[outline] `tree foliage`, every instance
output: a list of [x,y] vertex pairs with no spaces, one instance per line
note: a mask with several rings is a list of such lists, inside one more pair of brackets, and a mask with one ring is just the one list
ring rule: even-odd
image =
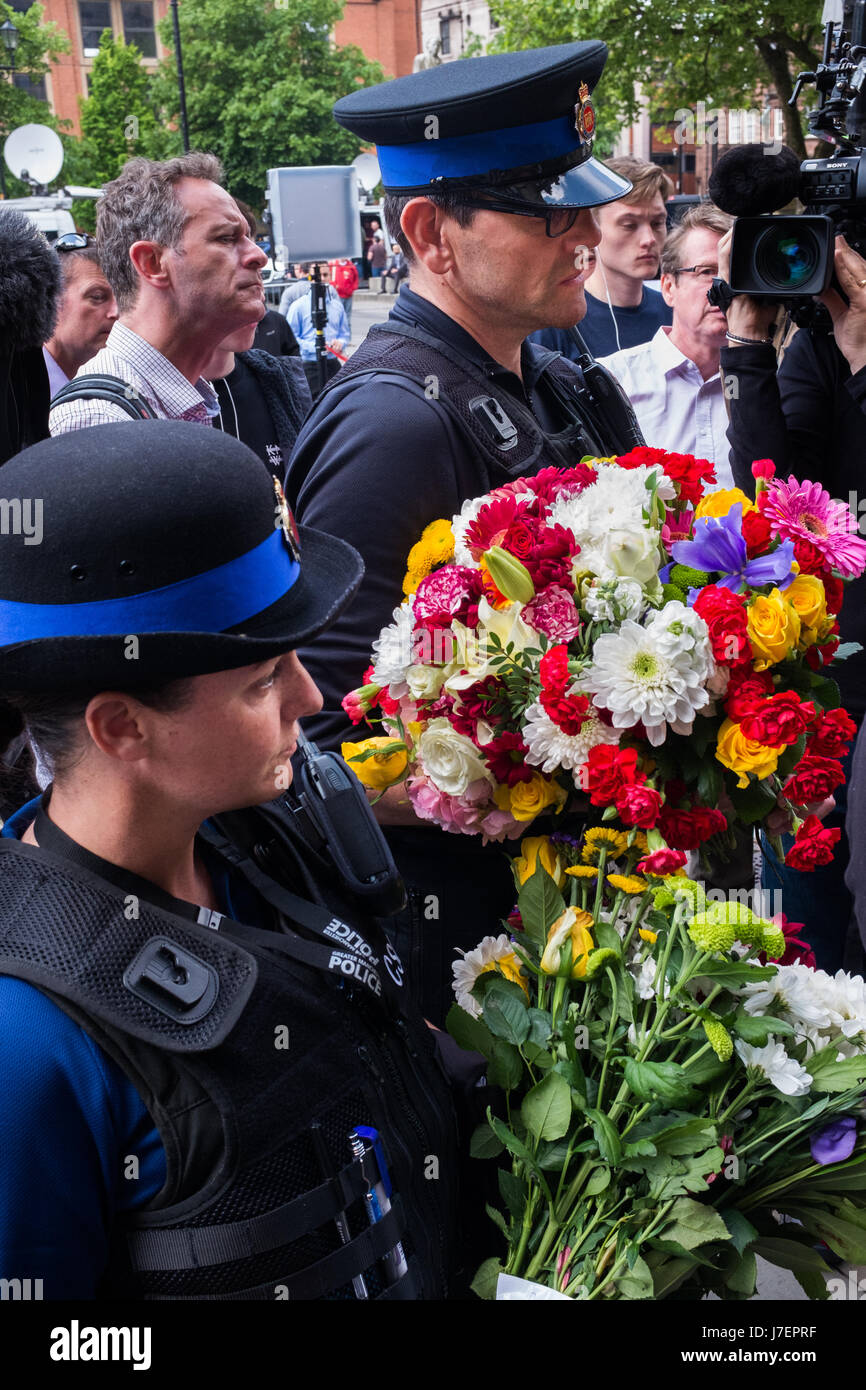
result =
[[98,53],[94,61],[88,98],[80,101],[83,154],[90,172],[90,181],[103,183],[116,177],[126,160],[135,154],[150,154],[156,122],[148,91],[149,81],[137,47],[126,43],[106,30],[101,35]]
[[785,110],[787,142],[804,155],[802,119],[786,106],[798,72],[812,69],[819,60],[822,36],[820,0],[628,0],[497,0],[495,11],[502,28],[488,47],[508,51],[584,39],[603,38],[611,51],[597,96],[601,145],[609,144],[623,122],[634,120],[639,110],[634,83],[640,83],[649,98],[651,120],[674,121],[676,111],[703,101],[709,107],[753,108],[758,87],[773,88]]
[[[179,15],[191,147],[213,151],[222,159],[229,189],[256,207],[262,206],[267,168],[288,165],[348,164],[359,153],[360,141],[334,123],[331,109],[335,100],[358,87],[383,80],[380,65],[368,61],[356,46],[334,47],[330,37],[343,10],[338,0],[209,0],[184,0]],[[180,152],[179,105],[171,20],[167,16],[160,25],[160,37],[173,56],[162,64],[152,87],[162,130],[172,129],[170,153]]]
[[[10,19],[19,32],[19,44],[15,56],[15,74],[25,74],[35,81],[46,74],[53,63],[70,50],[69,38],[55,23],[43,23],[44,10],[42,4],[34,4],[24,12],[14,10],[0,0],[0,25]],[[8,78],[0,81],[0,145],[12,129],[28,123],[39,123],[56,129],[63,124],[56,120],[46,103],[16,85]],[[7,190],[10,197],[26,196],[31,190],[5,170]],[[8,61],[5,47],[2,52],[2,62]]]

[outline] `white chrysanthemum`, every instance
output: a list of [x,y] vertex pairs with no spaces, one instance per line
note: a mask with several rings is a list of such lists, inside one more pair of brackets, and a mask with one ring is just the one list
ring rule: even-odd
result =
[[653,986],[659,963],[649,956],[637,970],[629,966],[629,972],[634,980],[638,997],[642,1000],[649,1000],[657,997],[666,998],[670,989],[669,983],[665,980],[658,992]]
[[645,605],[645,601],[642,587],[636,580],[617,576],[606,579],[598,579],[592,583],[581,604],[592,619],[599,621],[620,622],[626,619],[638,619]]
[[738,1038],[735,1042],[736,1051],[747,1068],[761,1072],[774,1087],[784,1095],[793,1096],[805,1095],[811,1088],[812,1078],[803,1066],[793,1058],[789,1057],[783,1044],[777,1041],[771,1036],[764,1047],[750,1046]]
[[572,530],[580,544],[587,547],[598,544],[607,533],[613,530],[639,530],[645,525],[643,513],[650,496],[647,483],[651,475],[658,479],[658,496],[665,500],[675,497],[675,488],[658,465],[644,466],[629,470],[618,466],[599,463],[596,481],[577,494],[560,497],[551,506],[549,521]]
[[[485,494],[468,500],[463,503],[460,513],[453,516],[451,524],[455,543],[454,564],[477,568],[477,562],[472,556],[465,542],[466,533],[470,525],[474,522],[482,508],[490,502],[490,494]],[[534,493],[526,487],[524,494],[530,503],[534,498]]]
[[[615,744],[620,741],[616,731],[602,723],[592,706],[588,710],[586,719],[578,734],[570,735],[556,725],[538,701],[526,708],[522,735],[528,749],[526,762],[548,773],[564,768],[574,772],[586,762],[590,749],[600,743]],[[575,778],[578,789],[583,789],[579,781]]]
[[781,1005],[783,1017],[794,1026],[799,1036],[807,1036],[807,1031],[826,1030],[831,1026],[830,1012],[823,997],[818,976],[824,974],[797,963],[778,967],[775,975],[765,981],[745,983],[741,992],[745,997],[744,1008],[750,1015],[763,1016]]
[[481,1016],[481,1007],[476,999],[472,996],[471,991],[479,975],[490,969],[493,963],[497,960],[513,954],[514,947],[506,934],[495,937],[486,935],[475,949],[465,952],[456,947],[462,958],[452,962],[453,982],[453,989],[458,1006],[476,1018]]
[[849,1040],[857,1038],[866,1041],[866,983],[861,976],[853,976],[840,969],[833,977],[822,971],[810,972],[821,977],[818,987],[829,1011],[832,1024]]
[[373,656],[372,682],[390,689],[389,693],[396,699],[408,693],[408,685],[406,681],[406,672],[413,663],[413,617],[414,595],[410,595],[393,613],[393,622],[382,630],[372,646]]
[[692,665],[706,673],[712,658],[711,647],[707,625],[701,616],[678,600],[671,600],[663,608],[650,614],[645,625],[661,652],[673,659],[687,654]]
[[664,743],[668,724],[677,733],[690,734],[695,714],[708,704],[709,698],[705,685],[707,666],[700,651],[683,651],[671,656],[660,649],[660,632],[654,627],[643,627],[628,619],[617,632],[603,635],[596,640],[593,650],[593,664],[582,677],[585,688],[593,692],[595,706],[611,710],[614,728],[625,729],[642,720],[649,741],[654,747]]

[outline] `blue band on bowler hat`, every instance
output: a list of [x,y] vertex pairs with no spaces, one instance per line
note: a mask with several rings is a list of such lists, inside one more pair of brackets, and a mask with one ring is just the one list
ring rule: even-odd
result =
[[461,178],[476,175],[482,176],[492,170],[506,170],[561,157],[579,149],[584,143],[577,132],[573,114],[547,121],[506,129],[400,145],[378,145],[377,150],[383,185],[387,188],[412,188],[427,184],[439,177]]
[[263,543],[233,560],[190,578],[160,588],[127,597],[91,602],[63,604],[37,604],[0,600],[0,647],[38,639],[74,636],[117,635],[169,632],[224,632],[273,605],[296,583],[301,568],[291,555],[281,528],[277,528]]

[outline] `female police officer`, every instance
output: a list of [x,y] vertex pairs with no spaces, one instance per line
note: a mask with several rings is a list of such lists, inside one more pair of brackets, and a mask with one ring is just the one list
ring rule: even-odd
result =
[[428,1029],[405,1001],[400,964],[375,922],[342,894],[327,848],[310,846],[276,802],[268,815],[249,810],[289,783],[300,718],[320,709],[320,695],[293,650],[332,621],[356,590],[362,566],[351,546],[294,524],[257,458],[237,441],[190,424],[158,421],[104,426],[43,441],[10,461],[3,470],[4,494],[40,516],[39,545],[9,534],[0,541],[0,693],[54,773],[47,792],[9,817],[0,840],[0,1278],[42,1280],[43,1297],[248,1299],[445,1297],[453,1204],[452,1108]]

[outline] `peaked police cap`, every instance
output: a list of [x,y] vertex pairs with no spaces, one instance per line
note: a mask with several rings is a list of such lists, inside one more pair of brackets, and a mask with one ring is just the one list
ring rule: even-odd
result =
[[105,425],[49,438],[16,455],[2,469],[3,532],[0,536],[0,691],[63,690],[76,685],[150,683],[256,664],[303,644],[333,621],[357,589],[364,569],[352,546],[312,529],[296,527],[278,485],[252,451],[230,436],[196,424],[158,420]]
[[588,207],[612,201],[626,194],[632,186],[591,156],[595,117],[589,97],[603,70],[607,56],[607,46],[599,41],[587,41],[450,62],[370,88],[359,89],[335,104],[334,119],[359,137],[377,145],[383,185],[390,195],[419,195],[458,190],[493,190],[524,206]]

